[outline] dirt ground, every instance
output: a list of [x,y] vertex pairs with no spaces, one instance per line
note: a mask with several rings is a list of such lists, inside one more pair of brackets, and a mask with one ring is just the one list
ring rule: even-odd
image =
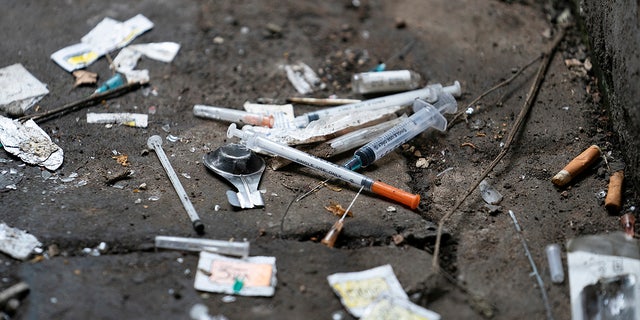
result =
[[[41,112],[88,96],[95,88],[73,88],[73,77],[48,58],[52,52],[76,42],[106,16],[123,21],[141,12],[156,25],[133,43],[173,41],[181,44],[180,52],[170,65],[143,58],[137,67],[150,69],[150,86],[88,108],[39,124],[65,152],[64,165],[50,175],[38,167],[26,166],[4,151],[0,152],[0,170],[16,169],[21,178],[16,190],[0,192],[0,221],[35,235],[46,249],[55,244],[61,251],[59,255],[23,262],[0,254],[0,290],[25,280],[31,289],[16,310],[5,308],[5,319],[118,319],[189,318],[189,309],[198,302],[208,306],[212,315],[220,314],[232,319],[351,319],[327,283],[326,276],[338,272],[359,271],[390,263],[411,300],[449,319],[540,319],[546,316],[541,294],[507,210],[515,212],[543,280],[556,319],[570,319],[569,282],[551,284],[543,247],[579,236],[620,230],[618,216],[608,214],[603,205],[610,169],[602,160],[562,190],[549,181],[566,163],[592,144],[600,145],[611,167],[621,165],[622,154],[592,74],[582,64],[590,55],[577,28],[571,28],[555,54],[530,113],[511,150],[486,179],[504,196],[498,211],[489,211],[476,190],[447,223],[441,261],[445,275],[434,272],[431,266],[437,223],[457,202],[500,151],[523,104],[538,65],[529,68],[511,84],[480,100],[466,120],[456,121],[446,133],[427,132],[362,172],[366,175],[421,195],[422,201],[415,211],[365,192],[357,200],[335,249],[317,242],[337,219],[323,207],[335,201],[347,207],[358,188],[338,183],[339,189],[324,188],[296,203],[293,199],[326,176],[295,164],[276,171],[267,168],[261,182],[265,207],[240,211],[229,205],[224,192],[232,187],[204,167],[202,155],[236,139],[226,138],[227,123],[193,117],[194,103],[241,109],[244,102],[267,98],[280,104],[296,94],[280,65],[301,60],[319,72],[327,86],[313,97],[363,98],[350,92],[350,75],[369,70],[415,40],[412,50],[387,62],[388,69],[411,69],[423,75],[423,84],[461,82],[460,111],[484,91],[508,78],[547,48],[554,34],[554,22],[563,9],[550,4],[495,1],[444,0],[277,2],[258,1],[95,1],[70,0],[62,2],[16,1],[6,4],[1,23],[0,66],[21,63],[51,90],[37,107]],[[236,297],[234,302],[223,302],[223,294],[198,292],[193,286],[198,257],[195,253],[153,249],[155,235],[197,237],[155,153],[147,151],[146,140],[153,134],[180,137],[176,142],[165,141],[164,148],[207,229],[204,238],[251,241],[251,255],[276,256],[278,284],[271,298]],[[150,125],[146,129],[86,123],[86,112],[149,112]],[[104,79],[111,77],[106,58],[86,68]],[[633,211],[638,198],[627,185],[623,212]],[[103,241],[109,248],[96,257],[82,251],[97,246]],[[130,169],[131,177],[112,186],[107,181]],[[131,166],[123,167],[112,158],[116,154],[127,154]],[[318,107],[295,105],[297,115]],[[579,65],[568,67],[564,59],[579,59]],[[330,159],[340,164],[348,155]]]

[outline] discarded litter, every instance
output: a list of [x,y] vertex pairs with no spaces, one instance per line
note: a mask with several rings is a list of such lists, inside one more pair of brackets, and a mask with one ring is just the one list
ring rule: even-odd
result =
[[250,242],[236,242],[217,240],[207,239],[189,238],[166,236],[155,236],[155,246],[159,248],[192,251],[204,251],[224,255],[235,256],[243,258],[248,258],[250,247]]
[[359,318],[363,315],[366,308],[384,294],[406,300],[408,300],[408,297],[394,274],[393,269],[390,265],[385,265],[360,272],[342,273],[338,273],[327,276],[327,279],[332,289],[340,299],[342,303],[352,315]]
[[297,63],[286,65],[284,67],[287,77],[296,90],[301,94],[308,94],[318,90],[324,89],[326,86],[312,69],[306,64],[302,62],[297,62]]
[[116,74],[111,78],[106,81],[99,87],[95,90],[94,94],[103,93],[113,89],[115,89],[124,85],[125,81],[121,74]]
[[361,102],[361,100],[355,99],[350,99],[328,98],[319,98],[297,97],[291,97],[287,98],[287,102],[296,103],[312,105],[325,106],[336,106]]
[[344,219],[349,215],[351,207],[352,207],[361,191],[362,191],[363,187],[361,187],[358,192],[353,199],[338,221],[334,224],[325,236],[321,241],[321,243],[328,247],[334,247],[336,241],[342,230],[344,226]]
[[107,53],[118,48],[122,48],[128,44],[141,34],[153,28],[153,23],[144,16],[139,14],[124,22],[120,22],[110,18],[103,19],[98,25],[82,38],[80,43],[60,49],[51,55],[51,59],[68,72],[88,66]]
[[207,306],[201,303],[200,303],[193,305],[192,308],[191,307],[189,314],[192,320],[229,320],[228,318],[223,315],[220,315],[212,316],[209,314],[209,310]]
[[492,205],[496,205],[500,203],[502,201],[503,197],[495,188],[486,181],[486,179],[484,179],[480,182],[479,186],[479,190],[483,199],[487,204]]
[[561,247],[557,244],[550,244],[545,247],[545,253],[546,253],[549,266],[549,270],[552,283],[560,283],[564,282],[564,273],[561,256]]
[[447,119],[441,114],[446,113],[454,113],[457,109],[457,104],[455,98],[449,93],[444,92],[439,95],[435,105],[429,103],[420,99],[415,100],[413,107],[415,113],[380,136],[357,150],[352,158],[344,165],[351,170],[356,170],[362,167],[366,167],[403,144],[431,127],[441,131],[446,130],[447,124]]
[[22,64],[14,64],[0,69],[0,108],[6,112],[13,115],[22,114],[38,102],[49,92],[45,84],[36,79],[32,74],[27,71]]
[[268,127],[271,128],[274,124],[274,116],[265,116],[258,114],[226,108],[201,105],[194,105],[193,110],[193,114],[196,116],[210,119],[227,121],[237,123]]
[[188,195],[184,189],[163,150],[162,147],[163,140],[159,135],[155,135],[148,138],[147,143],[148,147],[154,150],[178,195],[192,223],[194,230],[199,234],[204,233],[204,226],[190,200]]
[[84,85],[93,85],[97,83],[98,74],[84,70],[77,70],[72,73],[75,78],[74,87],[76,87]]
[[36,237],[20,229],[10,227],[4,223],[0,223],[0,251],[5,253],[16,259],[25,260],[35,251],[33,250],[42,246]]
[[552,178],[552,183],[559,187],[561,187],[567,184],[575,177],[594,163],[600,158],[601,152],[600,148],[596,145],[592,145],[575,158],[568,164],[559,172]]
[[408,118],[406,114],[403,114],[402,116],[379,124],[364,128],[342,135],[327,142],[333,150],[331,155],[336,155],[341,153],[363,145],[367,143]]
[[231,124],[226,135],[230,138],[235,136],[242,139],[242,143],[250,149],[256,151],[260,150],[286,158],[290,160],[331,175],[344,181],[349,182],[358,186],[364,186],[365,189],[381,196],[394,200],[407,206],[412,209],[416,209],[420,201],[419,195],[409,193],[381,182],[372,180],[372,179],[343,167],[313,156],[291,147],[277,143],[259,135],[249,130],[245,131],[237,129],[235,124]]
[[441,315],[417,305],[406,299],[402,299],[384,294],[366,308],[360,320],[391,320],[412,319],[441,320]]
[[627,214],[623,214],[620,218],[620,223],[626,235],[630,238],[634,238],[635,234],[635,215],[632,213],[625,213]]
[[458,98],[461,94],[460,83],[455,80],[454,85],[445,87],[440,84],[433,84],[421,89],[381,97],[362,101],[358,103],[351,104],[320,110],[314,112],[306,113],[295,118],[295,124],[299,127],[305,127],[310,123],[319,119],[333,115],[342,115],[355,112],[382,110],[390,107],[405,106],[412,104],[416,98],[424,99],[430,103],[437,101],[438,95],[442,92],[447,92]]
[[269,127],[289,129],[293,129],[295,126],[293,125],[294,121],[294,114],[293,105],[289,104],[280,105],[278,104],[259,104],[246,102],[242,105],[246,112],[263,115],[261,116],[265,117],[273,117],[273,124]]
[[106,124],[115,124],[128,126],[133,127],[146,128],[148,124],[148,114],[128,113],[87,113],[87,123]]
[[203,158],[204,165],[209,169],[224,178],[236,187],[239,192],[235,193],[229,189],[226,193],[229,202],[234,206],[242,208],[252,208],[256,206],[264,206],[264,202],[258,189],[258,185],[265,168],[265,163],[263,159],[254,153],[245,146],[238,144],[228,144],[221,147],[216,150],[206,154]]
[[25,163],[42,166],[50,170],[56,170],[62,165],[64,156],[63,151],[59,146],[52,142],[50,137],[32,120],[28,120],[24,124],[19,121],[0,116],[0,141],[7,152],[17,156]]
[[24,174],[16,169],[12,168],[8,170],[0,170],[0,192],[3,192],[17,189],[17,184],[21,182],[23,178]]
[[351,81],[353,93],[363,94],[385,92],[395,92],[412,90],[419,87],[422,77],[417,73],[410,70],[397,70],[393,71],[369,72],[354,74]]
[[215,254],[201,251],[194,286],[196,290],[230,294],[235,294],[243,296],[273,296],[275,292],[275,287],[277,282],[276,273],[276,261],[275,257],[260,256],[250,257],[243,259],[230,258]]
[[624,170],[620,170],[613,173],[610,178],[607,193],[605,200],[605,208],[611,213],[617,214],[622,208],[622,188],[624,177]]
[[586,236],[569,240],[567,245],[572,319],[576,320],[591,319],[640,319],[640,287],[639,283],[640,275],[640,245],[636,239],[628,239],[623,232],[614,232],[607,234]]
[[181,47],[178,43],[170,42],[162,42],[160,43],[151,43],[130,45],[122,49],[113,61],[113,66],[116,71],[124,74],[129,82],[139,81],[140,82],[145,83],[149,81],[149,74],[148,70],[134,70],[138,61],[143,56],[155,60],[167,63],[172,62]]

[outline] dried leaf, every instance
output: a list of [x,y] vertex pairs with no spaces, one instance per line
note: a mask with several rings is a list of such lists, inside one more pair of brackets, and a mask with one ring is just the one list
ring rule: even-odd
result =
[[95,73],[84,70],[78,70],[73,72],[73,75],[76,79],[73,87],[77,87],[83,85],[93,85],[97,83],[97,79],[98,75]]
[[125,167],[129,166],[130,164],[128,161],[128,155],[122,154],[124,155],[119,155],[111,157],[114,159],[120,164]]
[[342,190],[342,188],[336,186],[331,184],[326,183],[324,184],[326,188],[330,189],[332,191],[337,192],[341,192]]
[[[344,208],[338,203],[331,201],[329,206],[325,206],[325,209],[332,213],[336,216],[340,216],[340,217],[345,214],[346,209]],[[352,217],[353,215],[351,209],[346,216]]]
[[395,245],[399,245],[403,243],[405,239],[403,235],[399,234],[396,234],[392,236],[392,240]]

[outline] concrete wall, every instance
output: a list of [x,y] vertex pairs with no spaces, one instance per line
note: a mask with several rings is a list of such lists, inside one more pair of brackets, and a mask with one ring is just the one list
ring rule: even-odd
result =
[[636,190],[640,190],[640,40],[640,0],[605,1],[599,0],[578,0],[580,14],[583,20],[592,50],[597,70],[601,72],[600,81],[610,108],[614,129],[618,132],[625,151],[625,160],[627,167],[625,176],[633,181]]

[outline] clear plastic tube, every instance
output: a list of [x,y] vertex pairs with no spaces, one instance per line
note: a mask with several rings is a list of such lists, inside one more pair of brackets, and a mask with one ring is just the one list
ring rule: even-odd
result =
[[159,248],[190,251],[204,251],[226,255],[236,256],[244,258],[248,257],[250,245],[249,242],[234,242],[219,240],[204,239],[167,236],[155,236],[155,246]]
[[230,138],[235,136],[241,138],[243,143],[249,148],[257,152],[266,152],[272,154],[277,155],[303,165],[320,171],[342,180],[358,186],[363,186],[367,190],[406,205],[412,209],[417,208],[420,200],[420,195],[412,194],[379,181],[375,181],[365,176],[335,164],[316,157],[294,148],[275,142],[257,134],[254,132],[237,129],[236,124],[231,124],[226,135]]
[[352,79],[352,89],[354,93],[362,94],[382,92],[388,92],[412,90],[420,86],[421,77],[418,73],[408,70],[396,70],[392,71],[369,72],[353,74]]
[[416,100],[413,105],[415,113],[380,136],[357,150],[352,158],[344,166],[351,170],[356,170],[362,167],[366,167],[409,140],[431,127],[441,131],[445,131],[447,124],[447,120],[441,113],[454,113],[457,109],[457,103],[451,94],[444,93],[439,96],[435,106],[421,99]]
[[294,122],[297,127],[305,127],[311,122],[327,116],[358,111],[366,111],[382,109],[395,106],[404,106],[412,104],[414,100],[419,98],[431,103],[437,101],[438,95],[442,92],[447,92],[457,97],[461,95],[461,89],[459,81],[455,81],[453,85],[444,87],[440,84],[433,84],[421,89],[386,96],[367,100],[357,103],[334,107],[304,114],[295,118]]
[[274,118],[272,115],[268,116],[264,116],[264,115],[226,108],[201,105],[194,105],[193,112],[195,116],[211,119],[252,125],[261,126],[272,128],[274,124]]

